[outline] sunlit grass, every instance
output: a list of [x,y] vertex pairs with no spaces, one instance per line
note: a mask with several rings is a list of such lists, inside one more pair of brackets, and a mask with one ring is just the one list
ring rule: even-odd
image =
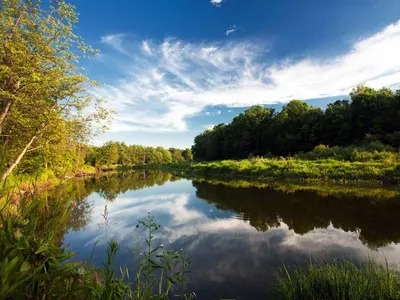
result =
[[398,162],[388,161],[374,161],[358,162],[342,161],[330,159],[310,160],[304,160],[292,158],[286,159],[273,158],[273,159],[262,158],[256,159],[234,160],[226,160],[222,161],[175,164],[169,165],[163,168],[174,170],[178,170],[201,175],[227,175],[239,177],[249,177],[261,179],[269,179],[311,181],[315,180],[324,181],[329,181],[341,183],[363,181],[389,182],[394,183],[400,181],[400,166]]

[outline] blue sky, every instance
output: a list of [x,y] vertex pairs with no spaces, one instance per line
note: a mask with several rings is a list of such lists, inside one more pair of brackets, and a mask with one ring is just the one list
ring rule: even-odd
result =
[[100,50],[100,54],[92,61],[83,63],[89,77],[103,83],[101,87],[92,92],[96,95],[107,97],[110,105],[117,113],[109,132],[97,138],[93,143],[100,144],[108,140],[124,141],[129,144],[160,145],[167,147],[189,147],[198,133],[219,123],[230,122],[234,116],[254,104],[272,105],[279,109],[285,103],[292,99],[312,100],[311,105],[323,107],[332,100],[342,98],[356,85],[365,83],[376,88],[384,86],[395,88],[400,87],[400,0],[336,0],[332,1],[310,0],[141,0],[130,1],[74,0],[80,19],[77,30],[87,43]]

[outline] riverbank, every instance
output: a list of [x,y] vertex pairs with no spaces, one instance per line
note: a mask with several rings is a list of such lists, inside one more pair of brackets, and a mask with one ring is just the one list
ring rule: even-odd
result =
[[156,169],[171,172],[175,175],[188,176],[223,176],[229,178],[233,178],[254,179],[266,181],[270,180],[285,181],[310,182],[327,182],[343,184],[358,184],[362,183],[379,185],[386,184],[391,184],[396,185],[400,183],[400,164],[389,161],[376,161],[356,162],[342,161],[330,159],[312,160],[306,160],[290,158],[274,158],[270,159],[264,158],[258,158],[256,159],[234,160],[215,161],[211,162],[185,163],[180,163],[164,165],[146,165],[136,166],[135,169]]
[[[0,192],[0,196],[8,194],[13,195],[13,197],[18,197],[25,194],[30,194],[52,189],[62,184],[71,179],[76,178],[92,176],[98,176],[105,171],[102,169],[97,169],[91,166],[86,165],[81,168],[76,170],[72,173],[61,176],[56,176],[52,170],[43,170],[39,172],[32,174],[22,174],[10,176],[5,182],[1,183]],[[111,171],[115,171],[117,167],[114,167]]]

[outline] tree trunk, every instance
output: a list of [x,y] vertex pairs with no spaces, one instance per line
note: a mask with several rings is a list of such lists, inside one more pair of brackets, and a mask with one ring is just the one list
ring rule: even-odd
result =
[[13,170],[19,163],[28,150],[29,148],[37,137],[36,135],[32,137],[23,150],[12,165],[8,168],[6,172],[2,175],[1,180],[2,181],[4,181],[10,174]]
[[7,118],[8,114],[9,111],[12,103],[12,101],[9,101],[6,106],[2,113],[1,112],[0,121],[0,134],[2,133],[2,129],[5,122]]

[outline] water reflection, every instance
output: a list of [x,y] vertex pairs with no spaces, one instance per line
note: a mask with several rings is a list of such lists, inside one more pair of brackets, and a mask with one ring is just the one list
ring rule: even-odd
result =
[[[265,299],[268,294],[273,277],[272,272],[284,262],[290,264],[299,264],[309,257],[337,257],[361,260],[368,256],[384,253],[390,262],[397,262],[400,257],[399,237],[400,230],[395,219],[400,211],[400,199],[394,196],[389,200],[378,200],[374,197],[322,195],[306,191],[287,193],[267,188],[233,188],[225,185],[177,179],[170,174],[158,172],[131,172],[96,179],[78,180],[62,190],[56,191],[58,198],[72,195],[79,204],[71,214],[70,231],[64,238],[64,244],[71,244],[71,249],[79,253],[79,258],[87,258],[92,251],[94,243],[100,238],[93,259],[98,262],[104,259],[106,236],[101,225],[104,221],[101,215],[106,203],[109,211],[110,226],[106,237],[120,242],[121,252],[116,263],[129,266],[134,273],[135,259],[132,253],[132,244],[138,231],[135,227],[137,220],[144,217],[150,209],[163,226],[156,236],[156,243],[162,243],[170,248],[186,250],[193,264],[189,289],[195,291],[201,299],[237,297],[241,299]],[[49,199],[55,195],[48,195]]]
[[397,224],[397,217],[400,211],[400,198],[378,201],[373,198],[352,196],[340,197],[329,195],[322,197],[315,193],[302,191],[294,193],[285,193],[269,189],[247,188],[231,188],[220,184],[216,185],[207,183],[193,182],[197,197],[206,201],[211,204],[215,204],[218,209],[234,211],[242,220],[248,220],[257,230],[265,231],[272,227],[279,225],[282,221],[297,233],[304,234],[316,228],[326,228],[331,224],[336,228],[341,228],[347,231],[359,232],[361,240],[369,246],[375,248],[386,245],[392,242],[399,242],[400,236],[400,228]]

